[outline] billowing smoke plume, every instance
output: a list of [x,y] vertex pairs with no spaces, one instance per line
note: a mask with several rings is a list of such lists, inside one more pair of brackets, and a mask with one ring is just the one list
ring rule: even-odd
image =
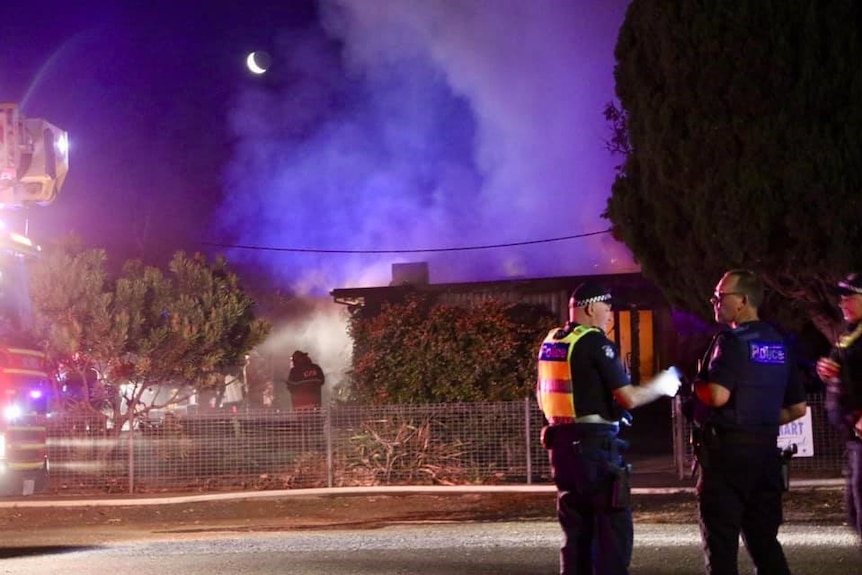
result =
[[319,250],[353,251],[441,249],[514,243],[597,232],[610,227],[602,217],[617,162],[604,147],[611,134],[601,112],[613,96],[613,48],[627,2],[620,0],[322,0],[320,27],[282,36],[273,50],[273,69],[239,95],[231,119],[238,152],[228,171],[227,200],[219,212],[219,227],[231,233],[237,244],[302,249],[308,252],[236,250],[229,257],[255,263],[299,292],[324,294],[333,288],[388,285],[392,262],[429,261],[432,283],[627,271],[635,269],[629,252],[605,234],[580,239],[492,249],[390,254],[323,253]]

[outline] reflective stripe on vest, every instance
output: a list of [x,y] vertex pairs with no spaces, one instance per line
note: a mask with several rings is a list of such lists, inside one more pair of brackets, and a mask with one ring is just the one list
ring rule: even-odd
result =
[[860,323],[853,332],[841,336],[836,343],[836,347],[839,349],[845,349],[850,347],[862,334],[862,323]]
[[576,411],[574,403],[570,360],[572,351],[576,342],[587,333],[593,331],[601,331],[596,328],[578,325],[575,329],[560,339],[555,337],[563,331],[557,328],[550,331],[541,345],[538,358],[537,401],[545,416],[549,421],[553,418],[576,418]]

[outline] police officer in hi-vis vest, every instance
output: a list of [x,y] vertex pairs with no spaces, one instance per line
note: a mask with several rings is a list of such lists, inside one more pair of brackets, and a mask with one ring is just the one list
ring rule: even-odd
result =
[[758,309],[764,297],[762,280],[751,271],[738,269],[726,272],[719,281],[711,298],[715,321],[731,328],[717,334],[706,352],[694,384],[694,424],[697,431],[695,448],[700,468],[696,489],[706,572],[711,575],[738,575],[738,542],[741,534],[758,574],[786,575],[790,573],[777,533],[782,520],[782,498],[785,487],[782,470],[782,455],[777,446],[779,426],[803,416],[806,411],[806,397],[803,383],[785,338],[774,327],[759,319]]
[[625,464],[622,455],[626,443],[618,439],[620,420],[629,414],[625,411],[677,393],[681,383],[674,369],[664,371],[648,384],[633,387],[619,357],[618,349],[605,333],[612,320],[611,293],[598,283],[590,281],[579,286],[571,295],[569,303],[569,321],[564,327],[551,330],[542,344],[538,356],[537,400],[548,424],[542,431],[542,443],[549,452],[551,468],[557,491],[557,514],[564,536],[560,559],[562,575],[627,575],[633,544],[633,525],[629,500],[631,467]]
[[847,326],[846,332],[837,340],[829,356],[820,359],[816,367],[818,375],[826,385],[826,407],[830,423],[836,427],[845,441],[846,447],[848,472],[846,477],[845,504],[849,524],[862,539],[862,273],[851,273],[838,284],[839,306]]

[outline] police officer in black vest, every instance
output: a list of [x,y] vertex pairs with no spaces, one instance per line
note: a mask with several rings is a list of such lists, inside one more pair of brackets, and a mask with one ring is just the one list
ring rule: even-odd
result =
[[680,387],[679,376],[667,369],[648,384],[633,386],[619,358],[618,349],[605,333],[612,321],[611,292],[596,282],[585,282],[572,293],[569,303],[570,320],[564,327],[550,330],[538,354],[537,399],[548,424],[542,431],[542,443],[548,449],[554,482],[558,489],[557,511],[564,538],[560,561],[562,575],[627,575],[633,547],[633,525],[629,502],[631,469],[623,460],[624,442],[617,438],[621,419],[632,409],[662,397],[675,395]]
[[698,443],[695,447],[700,467],[696,490],[707,575],[738,575],[738,543],[740,532],[759,574],[781,575],[790,573],[777,533],[782,522],[782,497],[784,488],[781,453],[777,447],[778,426],[803,416],[806,411],[806,398],[801,375],[797,372],[785,338],[771,326],[759,319],[758,308],[763,298],[763,283],[752,271],[736,269],[723,274],[710,300],[716,321],[729,327],[714,338],[702,362],[694,387],[695,397],[694,414]]
[[862,539],[862,273],[852,273],[838,283],[839,306],[847,326],[845,333],[839,337],[828,357],[821,358],[816,365],[817,373],[826,386],[826,407],[830,423],[835,426],[845,441],[848,467],[845,490],[845,505],[849,524]]

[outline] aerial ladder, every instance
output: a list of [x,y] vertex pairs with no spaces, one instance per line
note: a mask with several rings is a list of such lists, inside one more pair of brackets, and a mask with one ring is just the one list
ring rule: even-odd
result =
[[[52,377],[45,353],[32,339],[33,323],[27,264],[40,250],[23,231],[12,230],[10,225],[0,221],[0,495],[30,495],[48,487],[49,457],[47,446],[47,431]],[[69,167],[69,148],[68,133],[43,119],[25,118],[16,104],[0,103],[0,220],[4,211],[13,211],[32,206],[47,206],[54,202],[64,183]]]

